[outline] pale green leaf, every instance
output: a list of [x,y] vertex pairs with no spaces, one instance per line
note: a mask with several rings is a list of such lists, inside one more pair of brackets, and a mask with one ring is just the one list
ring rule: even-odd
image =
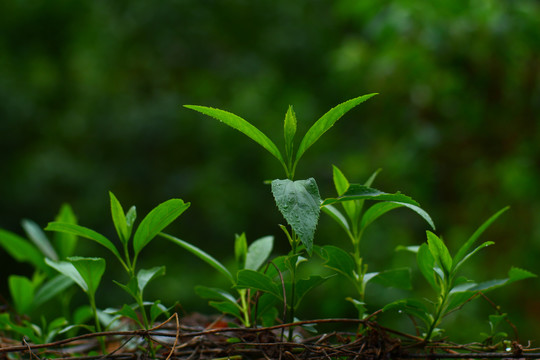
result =
[[55,261],[58,260],[58,256],[55,250],[48,239],[45,234],[37,224],[31,220],[23,219],[21,223],[28,237],[43,254],[47,257]]
[[436,280],[436,275],[434,271],[435,264],[435,260],[429,249],[429,246],[425,243],[419,247],[417,254],[417,260],[418,266],[422,274],[435,291],[438,292],[439,290],[439,286]]
[[36,292],[34,298],[34,302],[36,307],[47,301],[52,298],[61,293],[73,284],[73,279],[70,278],[62,274],[59,274],[43,284]]
[[[323,207],[322,206],[321,210],[330,216],[335,221],[348,233],[350,232],[350,227],[348,222],[344,215],[335,207],[332,205],[327,205]],[[344,206],[347,203],[343,203]]]
[[276,180],[272,181],[272,192],[279,210],[292,228],[299,237],[309,254],[311,254],[313,245],[314,234],[318,222],[321,201],[317,185],[314,179],[311,178],[306,180],[290,181],[292,180]]
[[248,288],[265,292],[267,292],[277,297],[282,299],[283,295],[279,288],[272,280],[268,275],[251,270],[244,269],[239,271],[237,275],[237,288]]
[[150,269],[141,269],[137,274],[137,282],[140,293],[142,294],[144,289],[149,282],[156,278],[160,276],[164,276],[166,271],[165,266],[160,266],[158,267],[154,267]]
[[235,240],[235,258],[238,265],[238,268],[241,269],[245,268],[247,252],[248,250],[247,240],[244,232],[240,235],[236,235]]
[[430,251],[434,258],[440,266],[444,271],[446,276],[449,275],[452,268],[452,258],[446,246],[442,240],[433,233],[427,230],[427,240]]
[[288,110],[285,117],[284,124],[284,132],[285,146],[287,159],[292,159],[294,144],[294,137],[296,133],[297,125],[296,115],[292,106],[289,106]]
[[331,204],[344,202],[354,200],[366,200],[387,201],[391,201],[418,206],[420,205],[411,198],[405,195],[398,192],[393,194],[386,193],[376,189],[363,185],[355,184],[351,184],[348,189],[343,195],[336,198],[331,198],[327,199],[323,202],[321,206],[325,206]]
[[267,236],[254,241],[248,248],[245,264],[245,269],[255,270],[256,271],[263,265],[270,255],[273,249],[274,237],[272,236]]
[[84,238],[95,241],[109,250],[119,259],[122,264],[124,263],[120,254],[117,249],[112,242],[102,235],[93,230],[76,224],[56,222],[50,222],[44,230],[51,231],[55,231],[67,233],[75,235]]
[[88,285],[85,280],[71,262],[63,261],[59,261],[55,262],[49,259],[45,259],[45,262],[50,266],[62,274],[71,279],[85,292],[89,291]]
[[100,283],[102,277],[105,271],[106,264],[104,258],[86,257],[70,257],[68,259],[78,272],[83,279],[87,286],[87,290],[89,294],[93,297]]

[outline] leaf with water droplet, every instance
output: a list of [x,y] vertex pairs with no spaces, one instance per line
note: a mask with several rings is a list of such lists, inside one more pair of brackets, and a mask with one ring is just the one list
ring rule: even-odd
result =
[[319,216],[321,200],[316,182],[312,177],[306,180],[293,181],[288,179],[284,180],[276,180],[272,181],[272,192],[279,210],[292,228],[299,237],[309,254],[311,255],[313,247],[313,239]]

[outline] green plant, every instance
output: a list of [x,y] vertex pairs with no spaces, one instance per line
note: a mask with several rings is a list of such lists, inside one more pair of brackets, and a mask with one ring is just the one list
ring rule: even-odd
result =
[[[206,299],[210,299],[210,305],[222,312],[230,314],[236,317],[244,326],[249,327],[260,317],[266,325],[276,317],[272,309],[274,302],[272,297],[263,295],[256,304],[253,301],[255,287],[248,286],[243,288],[239,287],[239,280],[243,276],[239,274],[244,270],[256,272],[260,270],[270,255],[272,251],[274,239],[272,236],[266,236],[256,240],[248,246],[245,234],[237,235],[235,239],[235,244],[234,248],[236,263],[236,271],[235,275],[221,263],[213,257],[201,249],[176,237],[162,233],[160,235],[185,249],[200,258],[227,278],[231,284],[231,287],[237,290],[239,298],[238,300],[226,290],[199,285],[195,289],[198,295]],[[255,306],[257,313],[255,317]],[[257,282],[250,285],[257,285]]]
[[[344,250],[332,245],[325,245],[320,248],[319,253],[326,261],[325,266],[342,274],[352,283],[358,293],[359,299],[348,298],[358,309],[360,318],[365,315],[365,300],[366,285],[370,282],[377,282],[386,286],[407,289],[411,289],[410,274],[410,268],[391,269],[379,272],[368,273],[368,265],[364,263],[360,250],[360,244],[366,228],[381,216],[394,209],[405,207],[417,213],[434,229],[435,226],[430,216],[412,198],[400,193],[389,194],[370,187],[380,170],[374,172],[364,185],[350,184],[348,180],[338,167],[333,166],[333,181],[339,197],[326,199],[321,205],[322,210],[338,223],[345,232],[351,242],[352,250],[348,253]],[[374,201],[375,204],[364,210],[365,201]],[[342,204],[344,213],[337,209],[336,204]]]
[[[142,317],[142,325],[148,329],[150,325],[149,318],[145,309],[146,304],[143,299],[143,293],[146,286],[149,282],[157,277],[165,274],[165,266],[136,270],[136,263],[142,249],[151,241],[166,227],[184,212],[191,205],[180,199],[171,199],[160,204],[148,213],[137,227],[132,240],[131,237],[137,215],[134,205],[125,213],[120,203],[111,191],[110,194],[110,205],[113,222],[123,250],[123,255],[108,238],[88,228],[74,224],[62,222],[50,222],[45,230],[60,232],[74,235],[95,241],[110,251],[119,261],[126,271],[129,279],[126,285],[115,281],[120,287],[133,297]],[[77,276],[71,267],[64,263],[47,262],[61,272],[69,271],[72,278]],[[120,312],[139,323],[138,315],[125,306]],[[151,319],[155,318],[155,312],[160,309],[166,311],[163,307],[151,302]],[[101,266],[101,262],[90,262],[86,261],[77,263],[87,266]],[[85,290],[81,281],[77,283],[90,295],[90,286]],[[95,278],[88,279],[83,276],[83,280],[91,280],[95,283]],[[133,247],[130,252],[130,242]],[[99,324],[96,317],[96,327]],[[72,266],[77,266],[74,262]]]
[[348,111],[377,94],[368,94],[347,101],[336,106],[327,112],[313,124],[303,137],[295,153],[294,148],[294,140],[297,129],[297,120],[293,107],[289,106],[284,119],[284,131],[285,151],[283,155],[272,140],[250,123],[238,116],[222,110],[202,106],[186,105],[184,106],[215,118],[245,134],[272,154],[281,163],[287,178],[283,180],[277,179],[271,182],[272,192],[278,208],[290,226],[290,231],[285,226],[281,226],[291,246],[291,252],[286,259],[287,269],[290,270],[292,287],[290,292],[291,296],[290,318],[292,322],[295,318],[296,274],[302,253],[305,251],[311,256],[313,248],[314,233],[318,222],[321,201],[318,188],[315,179],[293,181],[298,163],[303,154]]
[[416,299],[402,299],[385,306],[384,311],[396,309],[420,319],[424,325],[423,337],[425,341],[429,341],[443,332],[438,327],[444,317],[463,306],[467,302],[478,292],[486,292],[509,284],[519,280],[536,277],[533,273],[513,266],[508,273],[508,278],[477,283],[463,276],[458,276],[460,269],[464,263],[480,250],[494,244],[492,241],[487,241],[472,249],[479,236],[509,207],[506,207],[496,213],[483,223],[461,247],[453,258],[444,242],[432,232],[427,231],[427,242],[418,247],[408,248],[406,249],[417,253],[417,261],[419,269],[436,294],[436,298],[427,305],[423,302]]

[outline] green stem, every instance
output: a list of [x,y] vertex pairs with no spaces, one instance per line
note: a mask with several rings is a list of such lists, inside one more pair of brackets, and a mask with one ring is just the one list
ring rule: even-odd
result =
[[[89,293],[88,294],[89,300],[91,308],[93,312],[96,329],[97,333],[102,331],[101,326],[98,315],[98,313],[95,301],[95,297]],[[101,349],[103,354],[106,354],[106,350],[105,343],[103,337],[100,337],[99,340]]]
[[[297,258],[291,265],[291,295],[290,297],[291,301],[290,320],[291,323],[295,321],[295,299],[296,293],[295,295],[296,283],[296,270]],[[293,260],[297,255],[297,245],[299,241],[297,234],[296,234],[293,229],[292,233],[293,237],[292,255]],[[292,341],[293,334],[293,330],[292,326],[289,330],[288,341]]]
[[248,303],[249,303],[246,298],[247,298],[247,290],[245,289],[239,289],[238,291],[240,296],[241,304],[241,311],[243,314],[244,318],[243,322],[245,327],[250,327],[251,325],[249,311]]
[[447,306],[447,302],[449,293],[447,292],[446,287],[441,290],[442,294],[439,304],[436,310],[435,316],[428,330],[424,339],[425,341],[429,341],[430,340],[433,333],[433,332],[438,325]]

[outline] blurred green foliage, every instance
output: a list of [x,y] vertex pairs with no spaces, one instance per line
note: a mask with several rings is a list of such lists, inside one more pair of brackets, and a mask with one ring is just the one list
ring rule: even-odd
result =
[[[294,104],[301,132],[331,107],[347,99],[375,91],[381,94],[348,114],[305,157],[296,177],[316,177],[323,197],[336,195],[331,184],[332,164],[338,165],[352,181],[361,182],[379,167],[384,169],[373,186],[389,192],[400,190],[416,198],[431,215],[452,250],[492,212],[508,204],[512,208],[485,236],[498,244],[478,257],[477,266],[467,268],[476,280],[504,276],[509,265],[520,266],[537,273],[540,250],[540,118],[540,3],[532,0],[510,1],[364,1],[350,0],[316,1],[176,0],[155,1],[52,0],[46,2],[17,0],[0,2],[0,227],[20,233],[19,220],[29,217],[45,227],[63,202],[70,202],[81,224],[112,235],[106,194],[111,189],[125,205],[135,204],[142,214],[168,198],[180,197],[193,205],[168,231],[220,257],[230,253],[235,233],[246,232],[250,240],[269,234],[278,236],[277,251],[287,251],[277,224],[282,220],[263,181],[281,176],[281,170],[271,157],[237,132],[181,107],[184,103],[205,105],[230,110],[258,126],[272,138],[279,138],[287,105]],[[419,244],[425,240],[425,225],[413,215],[398,211],[365,235],[365,258],[373,270],[415,262],[393,250],[395,246]],[[167,264],[169,274],[155,290],[168,303],[179,300],[188,312],[201,305],[193,293],[194,284],[212,285],[211,269],[164,243],[148,247],[154,258]],[[527,281],[492,295],[520,328],[524,339],[540,333],[539,284]],[[317,296],[332,298],[317,309],[306,309],[304,316],[346,316],[343,296],[327,296],[342,291],[337,282],[329,283],[326,291]],[[487,329],[488,304],[477,302],[452,321],[476,334]],[[323,218],[315,242],[345,245],[345,240],[327,238],[332,222]],[[7,288],[7,274],[29,272],[6,259],[0,288]],[[373,301],[384,303],[392,294],[376,289]],[[97,256],[99,251],[86,244],[84,256]],[[417,276],[419,290],[427,287]]]

